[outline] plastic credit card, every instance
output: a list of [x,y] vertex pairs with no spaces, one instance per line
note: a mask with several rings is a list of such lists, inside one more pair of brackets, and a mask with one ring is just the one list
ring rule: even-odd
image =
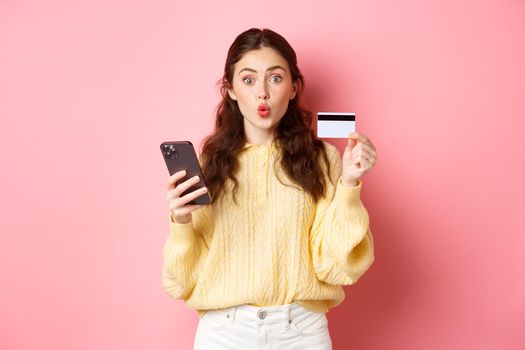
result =
[[342,112],[318,112],[317,115],[318,118],[317,123],[317,136],[320,138],[347,138],[349,134],[356,131],[355,116],[357,114],[349,112],[348,113]]

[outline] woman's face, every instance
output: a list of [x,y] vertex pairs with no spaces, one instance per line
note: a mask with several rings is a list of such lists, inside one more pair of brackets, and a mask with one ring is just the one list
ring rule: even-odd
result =
[[228,90],[229,96],[238,102],[239,108],[244,118],[244,127],[248,142],[254,142],[254,139],[259,141],[273,139],[275,129],[286,112],[289,101],[296,96],[297,84],[293,82],[290,70],[287,61],[274,49],[264,47],[259,49],[248,51],[242,57],[234,66],[232,88]]

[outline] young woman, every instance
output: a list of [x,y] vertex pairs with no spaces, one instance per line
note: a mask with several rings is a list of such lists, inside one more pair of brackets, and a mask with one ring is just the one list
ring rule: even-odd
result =
[[[345,296],[342,286],[355,283],[374,261],[373,243],[367,212],[360,199],[361,179],[377,162],[376,148],[365,135],[357,133],[350,134],[342,158],[335,147],[316,138],[311,128],[312,113],[301,108],[299,101],[304,85],[294,50],[282,36],[270,30],[250,29],[240,34],[231,45],[227,56],[221,90],[223,99],[218,106],[215,130],[205,141],[200,157],[207,188],[201,188],[181,197],[182,193],[199,180],[191,179],[176,185],[185,172],[177,172],[168,179],[167,194],[170,211],[170,232],[164,247],[163,284],[168,294],[175,298],[184,300],[187,306],[198,311],[200,317],[193,349],[296,349],[323,350],[332,348],[326,312],[341,303]],[[213,196],[213,204],[205,206],[187,204],[207,191]]]

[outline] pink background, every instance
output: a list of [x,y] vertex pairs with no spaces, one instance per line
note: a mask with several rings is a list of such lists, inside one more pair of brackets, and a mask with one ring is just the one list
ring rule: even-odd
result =
[[0,153],[1,165],[0,306],[0,349],[50,349],[191,349],[198,316],[180,301],[171,299],[161,287],[161,249],[168,230],[165,188],[168,175],[158,147],[162,141],[188,139],[197,144],[212,130],[214,109],[218,99],[217,80],[221,77],[226,51],[236,35],[249,27],[269,27],[283,34],[296,49],[307,84],[304,103],[315,112],[322,110],[357,112],[358,130],[370,137],[380,151],[376,169],[364,176],[362,198],[370,214],[376,249],[376,263],[356,285],[346,288],[347,300],[328,314],[335,349],[525,349],[525,310],[524,161],[525,2],[521,0],[476,0],[322,1],[306,5],[304,1],[228,1],[210,2],[128,1],[2,0],[0,4]]

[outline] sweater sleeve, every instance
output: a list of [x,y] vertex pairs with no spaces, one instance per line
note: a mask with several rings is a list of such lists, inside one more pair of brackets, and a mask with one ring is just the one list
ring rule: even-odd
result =
[[360,179],[355,187],[344,186],[341,181],[342,167],[341,160],[338,150],[329,144],[327,148],[330,163],[331,177],[326,176],[327,188],[326,195],[317,203],[315,215],[310,234],[310,247],[315,271],[319,280],[335,285],[349,285],[355,283],[366,271],[374,261],[374,255],[373,240],[369,226],[369,219],[367,211],[360,199],[360,194],[362,183]]
[[192,293],[195,286],[203,264],[208,254],[208,246],[203,235],[211,231],[211,222],[209,216],[209,208],[207,206],[197,210],[192,213],[192,222],[185,224],[173,222],[170,211],[169,226],[169,234],[165,242],[163,249],[163,258],[162,281],[163,287],[169,295],[176,299],[182,299],[186,300]]

